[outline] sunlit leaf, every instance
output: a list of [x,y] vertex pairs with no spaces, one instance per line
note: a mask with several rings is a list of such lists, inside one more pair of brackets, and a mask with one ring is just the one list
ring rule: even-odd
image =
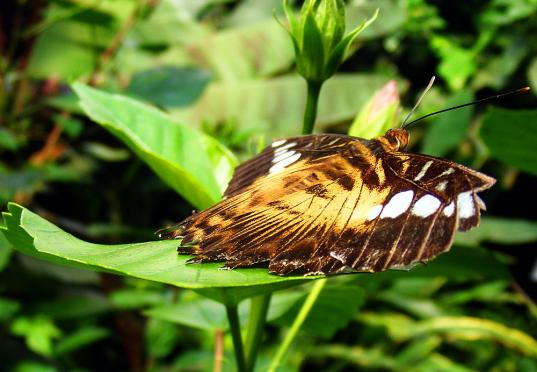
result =
[[[299,276],[281,277],[269,274],[266,268],[255,268],[232,270],[220,270],[221,263],[187,265],[186,261],[191,257],[176,254],[177,242],[172,240],[120,245],[100,245],[82,241],[67,233],[35,214],[15,204],[9,204],[9,213],[4,214],[7,230],[3,230],[11,244],[23,253],[45,260],[66,265],[73,265],[77,267],[126,275],[187,288],[243,287],[249,297],[270,291],[285,285],[297,284],[313,278]],[[232,291],[230,297],[237,296]]]
[[230,178],[236,161],[232,153],[214,139],[188,126],[174,120],[162,112],[133,99],[100,91],[75,82],[73,88],[80,98],[80,103],[88,116],[122,140],[166,182],[197,208],[203,209],[218,201]]

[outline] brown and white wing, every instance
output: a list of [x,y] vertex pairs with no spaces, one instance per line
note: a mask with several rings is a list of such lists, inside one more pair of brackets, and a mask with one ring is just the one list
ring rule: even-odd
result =
[[[375,269],[386,269],[392,267],[407,267],[416,262],[425,262],[448,250],[452,243],[455,231],[465,231],[479,224],[480,210],[486,208],[483,202],[476,194],[490,187],[496,182],[493,178],[458,164],[433,157],[404,153],[383,153],[381,157],[387,182],[394,186],[380,212],[378,220],[359,257],[353,261],[352,266],[356,268],[361,266],[370,267],[373,261]],[[382,245],[386,246],[386,242],[391,242],[387,248],[377,249]],[[406,208],[405,212],[395,216],[400,211]]]
[[282,275],[301,269],[306,274],[337,272],[345,267],[344,263],[331,256],[328,248],[334,245],[340,234],[349,222],[352,212],[358,204],[362,182],[362,171],[360,154],[348,155],[349,143],[358,141],[351,137],[332,135],[298,137],[275,142],[256,157],[238,167],[226,193],[226,199],[209,209],[194,215],[183,222],[181,228],[175,232],[175,237],[182,238],[180,252],[196,255],[190,262],[225,261],[225,266],[229,268],[248,266],[269,261],[269,271]]

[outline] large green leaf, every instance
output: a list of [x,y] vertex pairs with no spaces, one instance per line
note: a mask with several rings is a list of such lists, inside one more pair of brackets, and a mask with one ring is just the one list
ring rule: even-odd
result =
[[286,31],[271,17],[265,20],[244,26],[229,28],[192,43],[188,47],[189,53],[196,61],[200,65],[209,67],[217,80],[229,82],[266,76],[286,70],[290,67],[294,59],[294,52],[291,40]]
[[26,30],[27,36],[37,34],[36,42],[31,50],[27,71],[30,76],[41,78],[55,77],[65,80],[72,80],[84,75],[88,75],[93,72],[103,50],[108,47],[124,21],[132,12],[135,3],[128,1],[116,1],[112,2],[98,1],[92,1],[93,4],[86,4],[70,2],[53,1],[49,2],[40,22]]
[[481,136],[488,147],[493,157],[530,174],[537,175],[537,157],[535,151],[537,147],[537,110],[510,110],[491,107],[484,117],[480,132]]
[[[17,250],[38,258],[62,264],[71,265],[93,270],[107,271],[122,275],[126,275],[187,288],[248,287],[245,295],[252,296],[279,288],[283,285],[299,284],[308,279],[300,276],[281,277],[269,274],[266,268],[256,268],[232,270],[220,270],[220,263],[186,265],[189,256],[178,255],[176,251],[177,242],[172,240],[120,245],[102,245],[85,242],[78,239],[37,215],[18,205],[12,203],[8,205],[9,213],[3,213],[6,227],[3,231],[9,241]],[[257,290],[251,286],[259,286]]]
[[524,244],[537,241],[537,222],[519,219],[490,217],[484,217],[481,222],[480,226],[476,229],[463,233],[456,234],[455,242],[462,245],[477,246],[482,242],[486,241],[498,244]]
[[[254,130],[264,133],[268,136],[277,136],[296,135],[301,125],[306,93],[306,84],[299,75],[288,75],[268,80],[249,80],[232,83],[213,83],[208,86],[204,94],[191,108],[173,111],[177,116],[185,122],[200,125],[204,122],[215,123],[221,123],[229,120],[234,121],[241,130]],[[386,75],[375,74],[338,74],[324,84],[320,97],[317,123],[322,125],[352,119],[363,105],[368,101],[374,92],[384,86],[389,79]]]
[[193,103],[202,93],[211,78],[210,74],[206,71],[194,68],[181,68],[170,66],[164,66],[150,69],[138,72],[132,77],[127,92],[134,96],[163,107],[170,107],[187,106]]
[[80,103],[86,114],[124,142],[166,182],[197,208],[204,209],[218,201],[232,174],[236,161],[232,153],[214,139],[188,126],[174,120],[159,110],[127,97],[103,92],[76,82],[73,87],[80,99]]

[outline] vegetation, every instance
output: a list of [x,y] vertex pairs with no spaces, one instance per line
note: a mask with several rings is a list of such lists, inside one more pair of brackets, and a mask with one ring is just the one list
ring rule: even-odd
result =
[[[141,370],[297,370],[528,371],[537,370],[537,317],[535,279],[537,216],[532,205],[537,165],[537,98],[531,93],[435,116],[411,127],[411,151],[444,157],[480,169],[500,180],[484,197],[489,208],[478,229],[457,236],[453,249],[427,265],[407,271],[344,275],[326,279],[270,276],[265,268],[221,271],[218,264],[186,265],[188,257],[176,255],[177,241],[157,241],[154,232],[218,201],[237,164],[259,151],[270,139],[314,131],[374,137],[399,124],[433,74],[438,80],[414,116],[529,85],[537,91],[537,3],[531,0],[458,2],[414,0],[327,1],[319,8],[279,1],[51,0],[42,2],[8,1],[1,14],[0,199],[3,211],[0,252],[0,358],[6,371]],[[327,22],[325,16],[337,17],[337,23]]]

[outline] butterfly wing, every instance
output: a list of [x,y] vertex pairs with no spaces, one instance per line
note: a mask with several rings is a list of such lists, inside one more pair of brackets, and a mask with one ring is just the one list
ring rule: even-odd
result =
[[411,266],[418,262],[426,262],[441,253],[448,250],[452,243],[455,231],[465,231],[479,224],[480,210],[486,207],[476,193],[490,187],[495,183],[494,179],[476,171],[455,163],[432,157],[407,153],[383,152],[378,155],[382,166],[378,168],[383,180],[385,195],[383,202],[372,207],[370,217],[374,223],[369,225],[366,234],[348,233],[349,239],[339,241],[330,253],[357,271],[376,271],[392,268],[402,268]]
[[456,229],[466,229],[478,224],[480,203],[475,193],[491,185],[490,178],[453,163],[439,159],[403,153],[380,152],[378,143],[346,136],[328,135],[314,135],[276,141],[257,156],[238,167],[226,191],[224,200],[213,207],[188,218],[174,234],[182,238],[180,252],[196,255],[190,262],[225,261],[228,268],[248,266],[269,261],[269,272],[284,275],[299,270],[306,274],[330,274],[348,270],[361,271],[378,271],[393,267],[405,267],[417,262],[424,262],[449,248]]

